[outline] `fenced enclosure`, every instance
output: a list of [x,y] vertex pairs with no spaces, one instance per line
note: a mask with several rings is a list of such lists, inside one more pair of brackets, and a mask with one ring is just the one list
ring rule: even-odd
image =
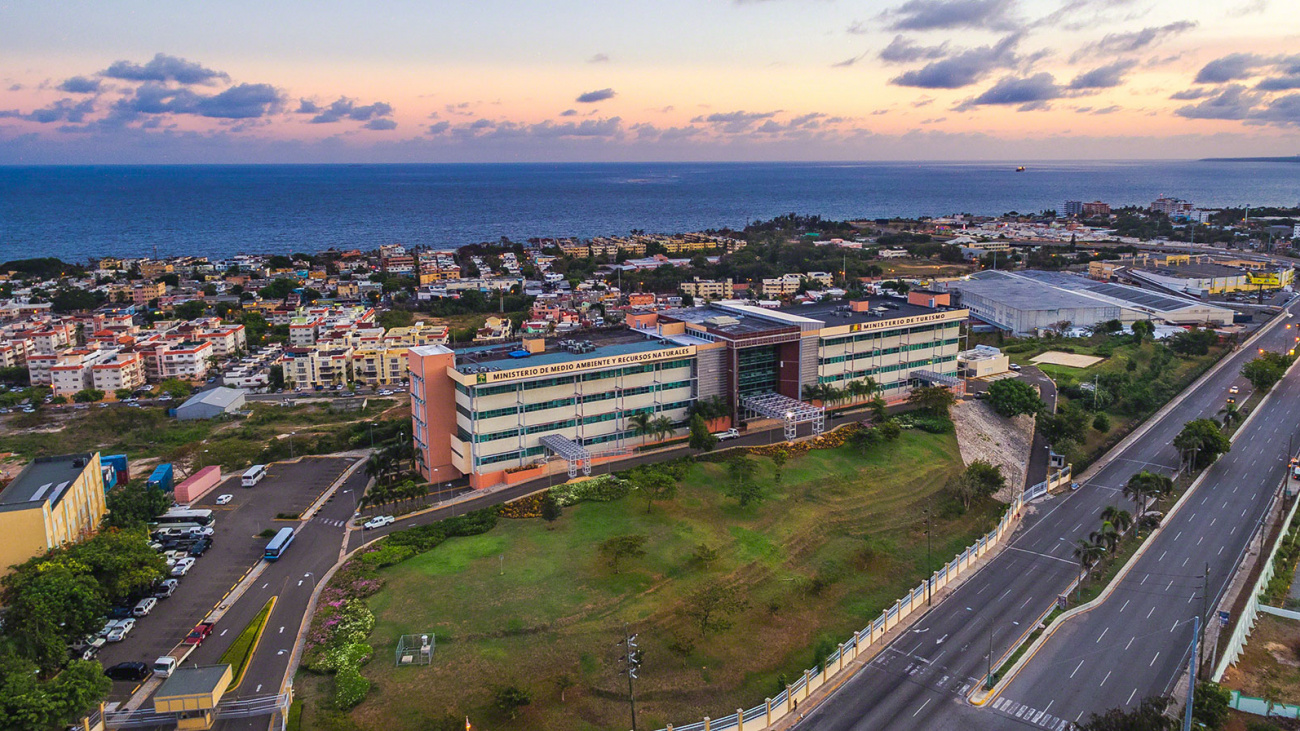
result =
[[395,656],[395,666],[422,665],[427,665],[431,663],[436,645],[436,635],[431,633],[402,635],[397,642]]

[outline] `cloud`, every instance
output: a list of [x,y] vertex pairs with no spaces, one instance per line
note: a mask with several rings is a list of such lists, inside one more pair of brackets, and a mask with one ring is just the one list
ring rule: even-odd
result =
[[979,28],[997,30],[1014,30],[1020,25],[1009,16],[1010,12],[1014,7],[1014,0],[909,0],[902,5],[881,14],[880,19],[894,19],[889,26],[890,30],[912,30],[916,31],[942,29],[967,28]]
[[219,80],[228,82],[230,78],[226,73],[206,68],[196,62],[191,62],[181,58],[159,53],[143,66],[122,60],[113,63],[101,74],[109,78],[130,81],[157,82],[173,81],[186,85],[214,83]]
[[937,89],[954,89],[974,84],[996,69],[1014,67],[1021,59],[1014,51],[1021,38],[1020,34],[1011,34],[992,46],[984,46],[963,51],[944,59],[933,62],[919,69],[906,72],[890,80],[892,85]]
[[1084,45],[1071,56],[1071,63],[1085,58],[1135,52],[1157,44],[1167,39],[1194,29],[1198,24],[1193,21],[1177,21],[1161,26],[1148,27],[1136,31],[1106,34],[1101,40]]
[[1255,70],[1270,64],[1270,60],[1257,54],[1245,53],[1233,53],[1209,62],[1200,70],[1194,80],[1195,83],[1220,83],[1249,78],[1255,75]]
[[1196,105],[1187,105],[1174,111],[1177,116],[1192,119],[1245,120],[1250,114],[1251,110],[1259,100],[1259,96],[1249,91],[1242,85],[1232,84]]
[[[309,122],[313,124],[326,124],[333,123],[346,119],[354,121],[368,122],[380,118],[392,116],[393,108],[389,103],[377,102],[367,105],[359,105],[353,100],[346,97],[342,97],[327,106],[323,107],[309,100],[301,100],[297,113],[315,115]],[[375,130],[381,127],[370,127]]]
[[1258,123],[1274,124],[1280,126],[1300,127],[1300,94],[1291,94],[1273,99],[1267,106],[1253,112],[1251,116],[1252,121]]
[[853,35],[864,35],[871,32],[872,28],[865,23],[860,21],[853,21],[846,30],[847,33]]
[[534,137],[549,138],[610,138],[622,136],[623,128],[621,118],[614,118],[596,120],[590,119],[576,123],[572,122],[555,123],[548,120],[540,123],[527,126],[526,132]]
[[445,133],[451,128],[451,123],[445,120],[429,125],[427,131],[431,135],[439,135]]
[[573,109],[568,109],[562,112],[558,116],[565,117],[577,116],[578,114],[577,110]]
[[851,57],[842,61],[831,64],[831,68],[845,68],[853,66],[860,61],[867,57],[868,53],[865,52],[857,56]]
[[100,90],[101,80],[81,76],[75,76],[65,80],[57,87],[59,90],[71,93],[95,93]]
[[1231,9],[1226,13],[1230,17],[1242,17],[1254,14],[1263,13],[1267,8],[1268,4],[1267,0],[1250,0],[1235,8]]
[[1124,75],[1138,64],[1137,60],[1122,60],[1078,74],[1069,84],[1069,88],[1075,90],[1083,90],[1113,88],[1122,84]]
[[742,110],[725,113],[715,113],[705,116],[697,116],[691,120],[691,124],[702,123],[712,125],[720,131],[726,134],[735,134],[747,131],[758,122],[773,118],[778,112],[747,112]]
[[79,102],[75,102],[71,99],[66,98],[57,101],[46,107],[37,109],[25,114],[17,110],[0,110],[0,118],[13,118],[36,122],[43,124],[58,122],[81,123],[87,115],[93,113],[95,108],[93,99],[85,99]]
[[610,99],[616,96],[616,92],[611,88],[607,88],[584,93],[575,98],[578,103],[594,103]]
[[1113,113],[1121,110],[1121,107],[1115,105],[1111,105],[1106,107],[1094,110],[1091,114],[1098,115],[1105,115]]
[[362,126],[367,129],[385,131],[396,129],[397,123],[391,119],[383,118],[374,118]]
[[1260,81],[1255,87],[1256,90],[1267,91],[1283,91],[1287,90],[1300,89],[1300,74],[1292,74],[1283,76],[1266,78]]
[[1050,73],[1043,72],[1030,77],[1021,78],[1009,76],[1001,79],[992,87],[976,97],[964,101],[953,109],[957,111],[965,111],[979,106],[994,105],[1018,105],[1018,111],[1028,111],[1046,108],[1048,101],[1059,98],[1064,94],[1062,88],[1056,84],[1055,79]]
[[212,96],[197,94],[185,88],[174,88],[152,82],[141,85],[130,95],[123,97],[113,104],[114,121],[128,121],[139,115],[182,114],[221,119],[252,119],[264,117],[279,110],[283,100],[279,92],[269,84],[238,84]]
[[607,63],[610,61],[610,57],[604,53],[596,53],[587,60],[588,63]]
[[1214,92],[1201,88],[1202,89],[1193,88],[1194,89],[1183,90],[1170,95],[1170,99],[1177,100],[1194,100],[1202,98],[1209,95]]
[[919,61],[939,59],[948,55],[948,43],[946,42],[938,46],[921,46],[900,34],[895,36],[888,46],[880,51],[879,58],[888,63],[911,63]]

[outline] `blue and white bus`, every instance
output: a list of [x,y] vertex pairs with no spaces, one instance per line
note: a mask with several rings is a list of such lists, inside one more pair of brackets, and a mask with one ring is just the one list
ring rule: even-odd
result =
[[293,528],[286,527],[279,530],[266,547],[264,557],[268,561],[274,561],[280,558],[289,545],[293,542],[295,535]]

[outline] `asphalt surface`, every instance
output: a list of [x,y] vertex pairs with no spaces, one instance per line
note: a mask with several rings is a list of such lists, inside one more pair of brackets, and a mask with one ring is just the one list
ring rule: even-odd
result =
[[[269,466],[268,475],[254,488],[241,488],[239,474],[229,477],[192,506],[214,510],[215,526],[212,545],[179,582],[179,587],[170,598],[160,601],[151,614],[139,620],[134,631],[122,642],[106,644],[96,658],[106,667],[125,661],[141,661],[152,667],[154,660],[170,651],[195,625],[220,604],[222,599],[240,579],[260,561],[267,540],[257,535],[264,530],[293,524],[273,519],[277,513],[299,513],[310,505],[346,468],[350,462],[335,458],[306,458],[296,463],[277,463]],[[110,697],[111,701],[125,701],[138,683],[115,682]],[[223,506],[214,505],[216,498],[223,494],[233,495],[232,502]],[[333,555],[336,559],[341,526]],[[228,626],[228,620],[223,619],[220,630]]]
[[[1231,385],[1248,386],[1240,375],[1241,366],[1255,356],[1257,346],[1276,351],[1291,346],[1295,331],[1277,325],[1251,347],[1226,356],[1225,364],[1152,424],[1148,430],[1120,451],[1076,492],[1046,499],[1026,508],[1021,526],[1007,548],[965,581],[799,723],[794,728],[823,730],[930,729],[1004,729],[1023,719],[997,711],[977,709],[966,701],[967,694],[983,680],[991,661],[996,662],[1047,613],[1077,575],[1072,545],[1099,526],[1101,510],[1113,504],[1129,507],[1119,491],[1133,473],[1145,469],[1172,475],[1180,458],[1170,443],[1187,421],[1217,414]],[[1025,684],[1034,678],[1048,686],[1025,689],[1020,680],[1003,697],[1033,699],[1032,706],[1060,719],[1063,702],[1040,694],[1066,681],[1073,667],[1062,669],[1050,663],[1054,655],[1044,654],[1045,665],[1022,672]],[[1072,685],[1071,708],[1103,709],[1115,704],[1099,684],[1106,671],[1101,661],[1092,663],[1101,673],[1090,687]],[[1256,522],[1250,504],[1244,516],[1235,508],[1222,516],[1212,531],[1241,538]],[[1244,459],[1261,457],[1250,445],[1265,423],[1271,431],[1279,420],[1259,417],[1239,440]],[[1270,410],[1300,408],[1290,384],[1270,402]],[[1168,671],[1135,666],[1130,672],[1162,687],[1168,682]],[[1265,455],[1279,456],[1286,449],[1285,440],[1280,447],[1259,446]],[[1199,574],[1198,570],[1172,566],[1165,573]],[[1177,539],[1192,544],[1199,536],[1185,534]],[[1134,687],[1131,682],[1118,700],[1123,702]],[[1109,662],[1137,659],[1116,654]],[[1195,501],[1215,489],[1197,490]],[[1178,609],[1174,598],[1166,616]],[[1082,635],[1092,642],[1101,633]]]

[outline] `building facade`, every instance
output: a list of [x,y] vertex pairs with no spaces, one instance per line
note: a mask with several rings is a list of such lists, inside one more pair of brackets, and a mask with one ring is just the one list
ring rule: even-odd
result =
[[6,537],[0,544],[0,575],[8,573],[11,567],[59,546],[86,539],[96,531],[106,511],[104,496],[104,478],[99,454],[79,454],[38,458],[26,466],[0,494],[0,533]]

